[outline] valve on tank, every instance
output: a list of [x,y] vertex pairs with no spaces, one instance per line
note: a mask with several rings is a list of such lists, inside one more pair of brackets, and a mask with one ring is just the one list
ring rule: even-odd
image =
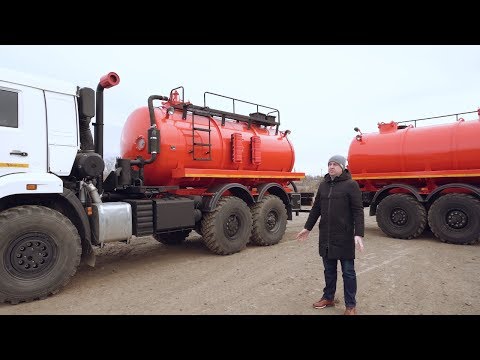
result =
[[354,130],[355,132],[359,132],[359,134],[357,134],[355,138],[356,138],[357,141],[361,141],[362,139],[363,134],[358,127],[355,127]]

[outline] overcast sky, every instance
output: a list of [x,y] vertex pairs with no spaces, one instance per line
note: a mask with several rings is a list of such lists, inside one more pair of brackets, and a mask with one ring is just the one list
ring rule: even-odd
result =
[[[117,46],[94,45],[17,46],[0,46],[0,66],[11,69],[59,79],[95,89],[101,76],[111,71],[117,72],[121,80],[119,86],[105,91],[105,156],[119,155],[119,141],[122,125],[130,113],[138,107],[146,106],[149,95],[168,95],[172,88],[184,86],[186,99],[197,105],[203,105],[203,92],[209,91],[275,108],[280,111],[281,120],[280,130],[291,130],[290,138],[295,150],[295,171],[315,175],[324,174],[327,169],[327,161],[332,154],[348,155],[348,148],[355,135],[353,129],[356,125],[363,133],[378,132],[377,123],[382,122],[398,121],[477,110],[480,105],[480,46],[375,45],[333,46],[320,45],[300,46],[241,45]],[[479,118],[472,114],[464,116],[466,121]],[[453,122],[454,117],[444,121]]]

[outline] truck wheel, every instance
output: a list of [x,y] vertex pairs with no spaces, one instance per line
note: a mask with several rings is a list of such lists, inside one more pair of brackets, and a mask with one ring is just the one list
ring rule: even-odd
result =
[[250,241],[255,244],[263,246],[267,246],[277,244],[282,238],[285,232],[287,223],[287,212],[284,204],[279,197],[272,195],[267,195],[262,200],[251,207],[253,222],[252,234]]
[[171,232],[173,233],[154,234],[153,237],[158,241],[166,245],[178,245],[184,242],[185,240],[189,235],[191,231],[192,230],[182,230],[184,231]]
[[207,247],[213,252],[220,255],[226,255],[238,252],[245,248],[249,240],[251,234],[252,220],[250,209],[244,201],[236,197],[225,197],[219,200],[215,210],[205,215],[202,220],[202,228],[203,240]]
[[428,220],[432,231],[437,238],[444,242],[455,244],[472,244],[480,240],[480,201],[471,195],[456,193],[451,193],[440,197],[431,205],[428,215]]
[[376,218],[379,227],[386,235],[394,238],[407,239],[417,238],[424,230],[427,222],[427,217],[425,207],[410,195],[404,194],[394,194],[388,196],[381,201],[378,206]]
[[31,301],[44,298],[59,291],[61,287],[65,286],[75,273],[80,262],[81,252],[81,241],[77,230],[69,219],[55,210],[41,206],[26,205],[6,210],[0,213],[0,302],[8,302],[14,304]]

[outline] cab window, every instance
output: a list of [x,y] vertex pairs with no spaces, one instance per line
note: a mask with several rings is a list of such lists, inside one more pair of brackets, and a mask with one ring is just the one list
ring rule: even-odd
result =
[[10,91],[0,89],[0,126],[4,127],[8,127],[17,128],[18,126],[18,93]]

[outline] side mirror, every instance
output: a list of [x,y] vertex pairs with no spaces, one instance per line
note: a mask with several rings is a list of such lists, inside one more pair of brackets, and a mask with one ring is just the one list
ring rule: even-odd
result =
[[81,88],[78,93],[79,93],[78,103],[79,113],[79,118],[91,118],[95,116],[95,91],[90,88]]

